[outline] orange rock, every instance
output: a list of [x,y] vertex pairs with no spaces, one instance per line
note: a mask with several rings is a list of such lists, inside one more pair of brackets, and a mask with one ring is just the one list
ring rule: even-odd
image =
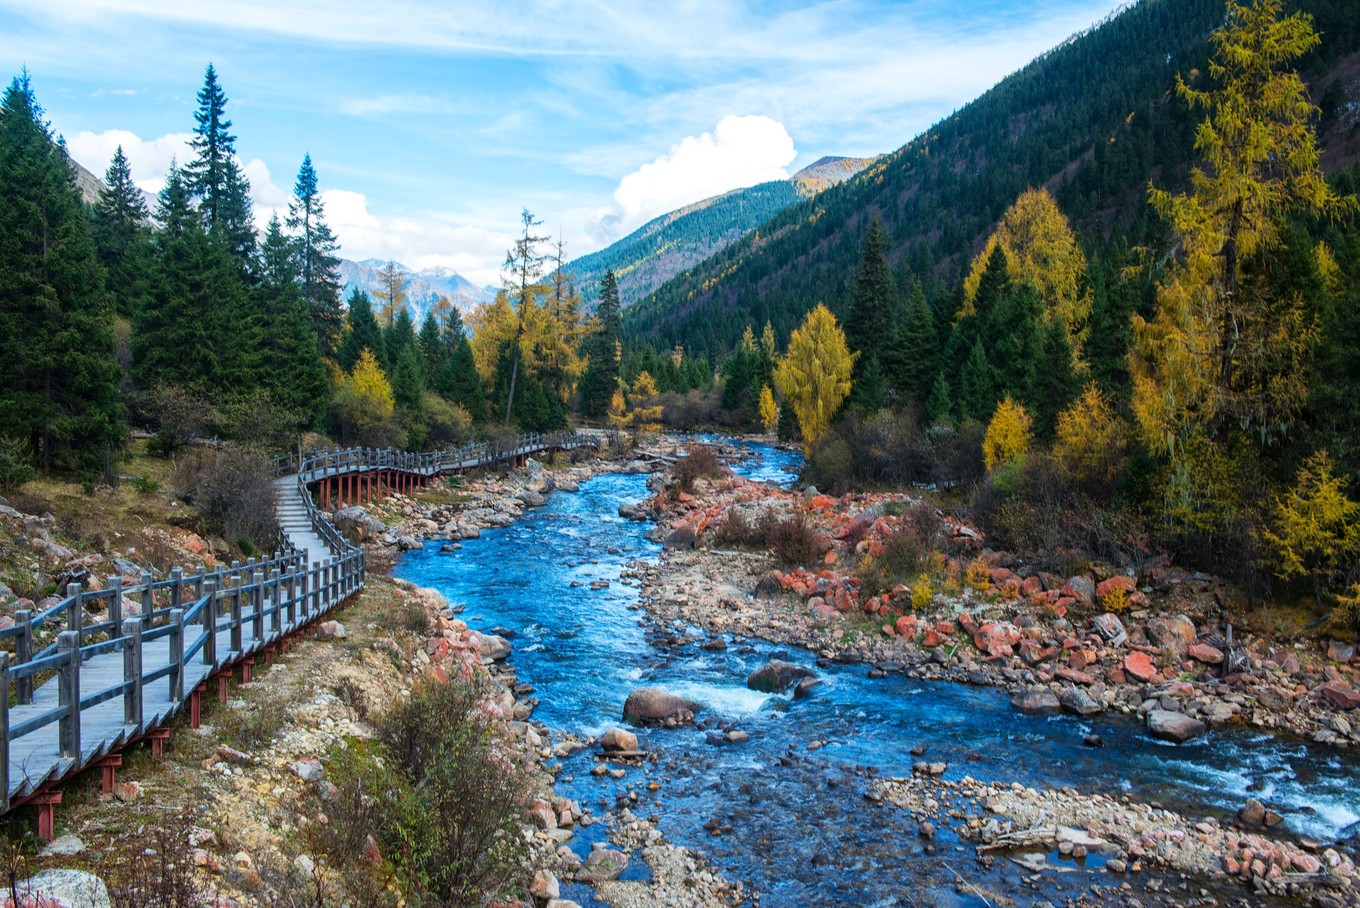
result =
[[1131,652],[1124,658],[1123,665],[1125,672],[1142,681],[1147,682],[1152,680],[1157,674],[1157,669],[1147,654],[1140,652]]

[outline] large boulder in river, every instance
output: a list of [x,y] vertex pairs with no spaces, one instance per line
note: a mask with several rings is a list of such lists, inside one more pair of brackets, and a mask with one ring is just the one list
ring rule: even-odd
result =
[[1012,697],[1012,706],[1017,709],[1028,714],[1052,714],[1061,711],[1061,705],[1057,696],[1049,689],[1045,687],[1032,687],[1016,692]]
[[603,750],[608,753],[637,753],[639,749],[639,742],[636,734],[623,729],[614,728],[605,732],[600,741]]
[[748,688],[767,693],[781,694],[802,679],[813,677],[814,673],[806,668],[783,660],[773,659],[749,675],[746,683]]
[[629,694],[624,705],[623,720],[633,725],[646,726],[662,725],[668,727],[675,727],[692,722],[696,713],[702,709],[701,705],[655,688],[637,688]]
[[1205,723],[1182,713],[1158,709],[1153,709],[1147,715],[1147,724],[1149,729],[1155,736],[1178,743],[1182,743],[1205,733],[1207,728]]
[[342,509],[336,512],[332,519],[333,524],[350,542],[358,544],[380,537],[387,529],[385,524],[368,514],[363,508],[356,506]]
[[1070,686],[1061,690],[1058,694],[1058,699],[1064,711],[1080,716],[1087,717],[1104,712],[1104,706],[1083,689],[1075,686]]

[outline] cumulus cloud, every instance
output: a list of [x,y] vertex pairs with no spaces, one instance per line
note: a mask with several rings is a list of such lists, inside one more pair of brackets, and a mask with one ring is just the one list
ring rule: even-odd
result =
[[672,147],[669,152],[623,177],[614,193],[615,209],[603,215],[599,222],[600,233],[617,237],[628,233],[655,217],[685,205],[735,189],[789,177],[787,166],[798,156],[793,141],[780,122],[769,117],[728,115],[722,118],[712,132],[687,137]]
[[274,181],[268,167],[263,160],[256,158],[246,163],[242,168],[249,182],[254,209],[254,215],[257,228],[263,233],[272,215],[277,214],[281,221],[287,218],[291,192],[277,185]]
[[73,157],[89,170],[102,177],[105,173],[118,147],[122,147],[130,165],[133,182],[144,191],[155,194],[162,189],[173,160],[182,165],[193,156],[189,144],[191,133],[172,133],[146,140],[128,130],[109,130],[98,133],[83,130],[67,138],[68,149]]
[[416,271],[439,267],[451,268],[480,286],[495,285],[500,281],[499,264],[514,238],[511,234],[450,222],[438,213],[421,213],[415,217],[379,217],[369,210],[366,195],[345,189],[328,189],[321,193],[327,222],[337,237],[344,257],[356,260],[373,258],[398,261]]

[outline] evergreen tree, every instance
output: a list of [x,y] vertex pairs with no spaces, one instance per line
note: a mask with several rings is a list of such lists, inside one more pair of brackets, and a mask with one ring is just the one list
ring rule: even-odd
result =
[[445,369],[445,365],[451,358],[451,346],[432,311],[426,317],[417,336],[417,347],[419,351],[424,375],[431,377],[432,385],[438,392],[437,378]]
[[93,212],[92,227],[98,257],[105,270],[107,293],[114,312],[123,317],[130,317],[147,290],[147,279],[151,258],[149,215],[141,190],[132,182],[129,164],[120,145],[106,173],[105,180]]
[[406,350],[415,346],[417,341],[413,320],[410,311],[403,306],[383,332],[383,345],[386,358],[382,362],[386,372],[393,372],[399,359]]
[[975,341],[962,371],[959,401],[959,411],[963,418],[985,422],[989,420],[998,398],[994,369],[989,362],[982,340]]
[[73,168],[62,145],[55,142],[35,97],[26,71],[12,81],[0,101],[0,326],[0,360],[6,364],[6,379],[0,387],[0,425],[5,435],[24,439],[41,469],[56,467],[93,468],[103,464],[120,442],[122,431],[117,396],[118,368],[113,358],[110,311],[103,296],[98,263]]
[[408,281],[407,275],[395,261],[389,261],[380,270],[378,275],[381,285],[375,292],[379,305],[377,313],[381,324],[384,328],[390,328],[395,322],[399,312],[406,310],[406,288]]
[[412,414],[420,414],[423,410],[423,398],[425,390],[425,382],[419,353],[413,344],[403,347],[398,357],[393,371],[392,390],[396,406]]
[[876,355],[871,355],[869,365],[862,370],[860,378],[854,387],[851,400],[864,415],[871,415],[876,413],[886,405],[887,397],[886,381]]
[[205,233],[199,211],[194,208],[185,172],[173,168],[159,199],[157,218],[162,227],[155,237],[155,265],[151,290],[133,322],[133,374],[145,388],[172,383],[210,393],[253,384],[254,371],[251,361],[256,350],[258,321],[253,318],[240,266],[224,245]]
[[925,403],[925,412],[928,423],[933,425],[941,422],[950,420],[952,416],[953,406],[949,384],[943,372],[936,374],[930,394]]
[[310,321],[323,355],[334,356],[338,350],[344,322],[344,313],[340,299],[342,285],[339,274],[338,242],[324,219],[324,205],[318,190],[316,174],[311,161],[310,154],[306,154],[296,180],[293,199],[290,203],[287,225],[295,234],[298,248],[298,266],[302,295],[308,309]]
[[600,300],[596,315],[599,325],[599,330],[587,336],[583,346],[588,362],[579,385],[581,409],[585,416],[598,419],[605,415],[619,380],[618,352],[620,323],[620,303],[614,271],[606,271],[602,282]]
[[895,328],[884,365],[888,384],[901,396],[922,404],[932,389],[938,353],[938,338],[934,315],[926,299],[920,284],[915,283],[905,315]]
[[1060,316],[1055,316],[1040,327],[1036,343],[1035,368],[1025,398],[1027,408],[1032,415],[1034,432],[1040,437],[1046,439],[1053,437],[1058,417],[1081,392],[1081,377],[1074,368],[1070,334]]
[[229,132],[232,124],[225,114],[227,99],[218,82],[212,63],[206,68],[204,85],[197,95],[199,108],[195,113],[196,124],[190,144],[197,155],[186,169],[191,190],[200,199],[204,225],[236,258],[243,272],[249,263],[256,241],[252,216],[249,184],[235,157],[235,136]]
[[283,232],[276,215],[271,219],[259,251],[257,309],[261,327],[256,367],[260,386],[267,390],[275,403],[299,414],[303,425],[315,425],[323,414],[328,385],[326,369],[310,326],[307,306],[297,279],[297,247]]
[[441,379],[443,388],[447,388],[446,396],[463,407],[476,422],[484,422],[487,417],[486,395],[484,386],[477,368],[471,346],[466,336],[459,331],[453,342],[452,354],[446,369],[448,374],[446,379]]
[[1012,284],[991,313],[990,324],[984,328],[985,336],[990,340],[986,344],[996,383],[995,393],[999,396],[1011,395],[1029,404],[1028,394],[1035,380],[1038,366],[1038,338],[1043,318],[1043,304],[1037,290],[1029,284]]
[[339,353],[339,362],[342,368],[349,372],[357,364],[363,350],[368,349],[379,363],[387,359],[383,336],[377,324],[368,295],[357,288],[352,291],[348,301],[347,328]]
[[876,211],[866,232],[860,266],[855,278],[844,330],[851,349],[861,354],[857,361],[856,378],[857,382],[870,364],[880,361],[899,316],[898,293],[894,277],[887,261],[887,236],[881,219]]

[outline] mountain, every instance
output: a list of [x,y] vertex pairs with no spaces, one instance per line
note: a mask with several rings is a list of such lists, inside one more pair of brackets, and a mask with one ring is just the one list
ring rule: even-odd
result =
[[[447,297],[462,314],[469,313],[477,304],[494,299],[496,288],[481,287],[449,268],[437,267],[417,272],[397,262],[398,267],[407,275],[407,305],[418,327],[440,295]],[[384,285],[378,273],[389,261],[378,259],[368,259],[357,262],[341,258],[340,273],[343,284],[343,296],[346,300],[355,288],[361,289],[374,299],[377,290]]]
[[783,210],[846,179],[872,162],[874,158],[824,157],[788,178],[737,190],[697,202],[656,218],[612,245],[572,261],[567,270],[573,274],[588,309],[598,301],[600,281],[607,270],[614,269],[623,307],[655,290],[672,277],[704,261]]
[[[732,348],[747,325],[770,321],[782,341],[816,302],[823,301],[838,315],[845,312],[866,229],[874,212],[884,221],[900,288],[920,279],[929,293],[954,286],[1004,211],[1027,187],[1048,186],[1088,246],[1164,245],[1165,229],[1146,202],[1148,181],[1174,188],[1183,185],[1192,159],[1194,131],[1203,111],[1191,111],[1173,90],[1178,72],[1190,80],[1206,78],[1210,32],[1224,21],[1224,0],[1141,0],[1047,52],[935,126],[851,178],[778,213],[760,228],[665,284],[625,312],[624,332],[648,338],[662,350],[677,343],[713,358]],[[1300,66],[1322,108],[1324,160],[1333,169],[1355,158],[1360,23],[1351,0],[1301,0],[1324,39]]]

